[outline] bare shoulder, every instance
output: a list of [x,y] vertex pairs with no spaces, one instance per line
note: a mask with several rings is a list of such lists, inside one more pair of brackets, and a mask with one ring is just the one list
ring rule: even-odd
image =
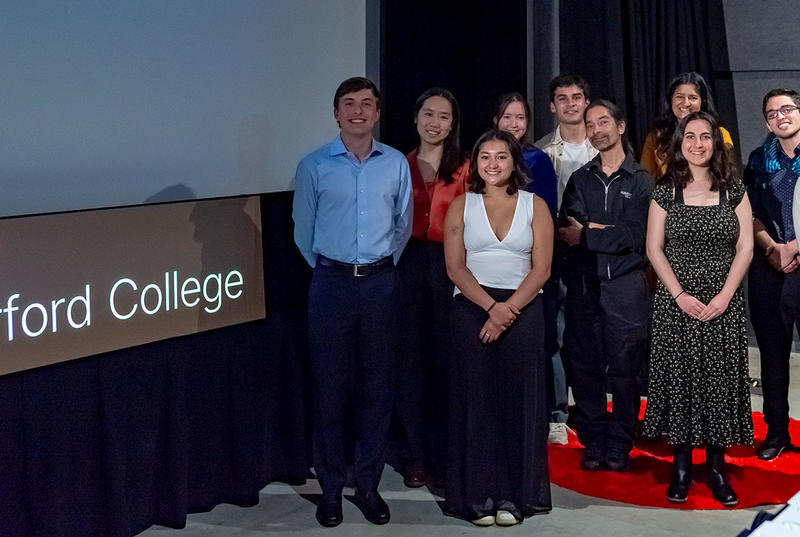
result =
[[463,215],[465,206],[466,194],[461,194],[455,198],[450,204],[445,217],[445,232],[453,229],[457,230],[463,227]]
[[533,196],[533,212],[534,220],[540,219],[546,216],[548,220],[552,220],[550,210],[546,202],[539,196],[534,194]]
[[552,235],[553,231],[553,222],[549,207],[545,201],[540,196],[533,194],[533,216],[531,225],[535,233],[542,233]]
[[535,194],[532,195],[533,201],[532,200],[533,205],[534,213],[535,214],[540,211],[546,211],[549,215],[549,209],[546,203],[542,198]]
[[462,194],[453,199],[454,200],[450,203],[447,214],[449,215],[453,213],[463,212],[465,206],[466,194]]

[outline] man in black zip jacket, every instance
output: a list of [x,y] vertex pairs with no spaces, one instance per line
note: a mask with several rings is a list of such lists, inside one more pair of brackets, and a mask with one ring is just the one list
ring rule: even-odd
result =
[[[646,355],[650,306],[650,298],[643,270],[647,264],[645,249],[646,224],[653,180],[637,163],[625,137],[626,123],[622,112],[615,104],[602,99],[591,102],[584,115],[589,141],[601,153],[591,161],[572,174],[564,193],[558,237],[567,244],[565,277],[566,285],[564,346],[562,350],[576,406],[574,422],[580,441],[585,447],[580,466],[586,470],[626,471],[633,442],[634,427],[640,407],[636,376]],[[613,396],[613,411],[606,413],[606,387]]]

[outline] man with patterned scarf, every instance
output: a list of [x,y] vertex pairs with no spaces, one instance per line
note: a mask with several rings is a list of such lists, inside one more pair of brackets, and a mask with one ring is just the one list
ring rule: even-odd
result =
[[744,176],[753,209],[755,242],[756,246],[749,274],[748,290],[751,320],[760,351],[764,401],[763,410],[768,429],[767,437],[756,452],[760,459],[773,460],[791,445],[788,431],[789,413],[788,395],[789,381],[789,362],[795,313],[797,309],[795,303],[800,295],[800,261],[792,214],[792,202],[795,185],[800,174],[800,94],[794,90],[781,88],[769,91],[763,99],[762,110],[770,133],[763,145],[752,152]]

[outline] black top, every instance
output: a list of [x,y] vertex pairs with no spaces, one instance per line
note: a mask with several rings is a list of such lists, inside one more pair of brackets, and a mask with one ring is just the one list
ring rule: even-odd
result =
[[[645,240],[648,209],[654,183],[650,175],[628,154],[618,170],[608,176],[603,172],[600,154],[573,173],[565,189],[560,216],[563,226],[569,215],[584,225],[580,244],[566,248],[565,256],[566,270],[575,270],[604,279],[613,279],[646,266]],[[588,229],[589,222],[607,225],[605,229]]]

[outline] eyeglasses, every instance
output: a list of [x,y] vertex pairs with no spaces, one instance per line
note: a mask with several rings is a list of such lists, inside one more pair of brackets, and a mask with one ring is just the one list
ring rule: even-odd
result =
[[773,120],[777,118],[779,113],[785,117],[791,114],[796,110],[800,109],[798,106],[790,105],[785,105],[776,110],[770,110],[766,111],[765,116],[767,120]]

